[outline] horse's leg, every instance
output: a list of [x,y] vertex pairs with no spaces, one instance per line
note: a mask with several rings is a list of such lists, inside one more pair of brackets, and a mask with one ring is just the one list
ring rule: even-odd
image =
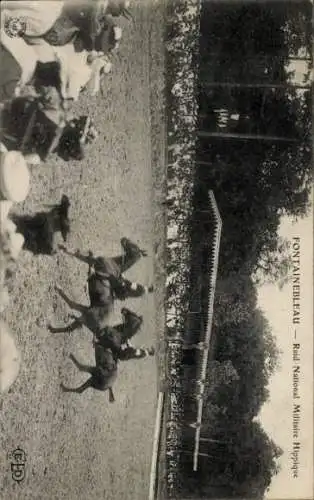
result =
[[83,323],[82,319],[80,318],[75,319],[73,322],[66,326],[57,328],[52,326],[53,325],[48,324],[48,330],[52,333],[68,333],[72,332],[81,327],[82,327]]
[[89,261],[88,266],[89,266],[88,269],[88,277],[89,279],[92,275],[94,271],[94,267],[93,266]]
[[89,373],[92,375],[93,375],[95,371],[95,367],[89,365],[85,365],[81,363],[77,360],[73,354],[70,354],[70,358],[79,370],[85,372]]
[[91,387],[93,387],[93,377],[90,377],[87,381],[80,386],[76,388],[72,388],[64,386],[63,384],[60,384],[61,388],[63,392],[72,392],[81,394],[83,392],[88,388]]
[[59,248],[63,250],[67,255],[74,257],[82,262],[83,262],[89,265],[93,265],[95,261],[95,259],[91,253],[91,252],[87,255],[82,254],[79,250],[74,252],[69,251],[64,245],[59,245]]
[[122,238],[120,241],[122,248],[124,254],[114,257],[112,260],[120,267],[121,273],[125,272],[127,270],[132,266],[143,256],[147,256],[147,252],[136,245],[126,238]]
[[86,312],[88,308],[88,307],[78,303],[69,298],[62,290],[61,288],[57,287],[56,288],[56,289],[63,300],[67,303],[70,308],[75,310],[81,313],[82,314]]

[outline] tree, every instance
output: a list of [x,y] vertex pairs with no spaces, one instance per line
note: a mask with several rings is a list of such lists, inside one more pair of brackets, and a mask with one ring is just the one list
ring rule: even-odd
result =
[[210,492],[216,498],[257,498],[262,499],[270,485],[273,476],[279,473],[278,460],[283,452],[266,433],[262,428],[259,422],[248,420],[242,422],[235,428],[226,428],[220,442],[209,441],[207,445],[208,458],[204,457],[200,462],[200,467],[197,473],[192,476],[195,497],[201,497],[203,493]]
[[[216,359],[221,362],[231,361],[239,377],[232,394],[228,394],[226,418],[236,422],[243,417],[252,418],[258,414],[262,405],[268,398],[268,391],[267,387],[269,379],[279,364],[279,352],[269,324],[260,309],[254,309],[249,318],[239,323],[229,323],[218,329],[217,335],[218,337]],[[220,406],[226,406],[225,396],[222,392],[217,397],[214,402]]]
[[256,266],[256,272],[253,276],[253,280],[256,285],[261,285],[267,283],[277,284],[280,289],[291,280],[291,272],[293,263],[291,254],[289,250],[291,245],[290,241],[284,238],[278,238],[275,242],[276,247],[272,250],[269,248],[265,255],[261,255],[260,260]]
[[239,272],[232,272],[228,277],[218,278],[215,293],[215,302],[214,304],[215,312],[213,320],[214,324],[214,328],[220,328],[228,324],[239,324],[248,319],[257,304],[257,293],[251,277],[245,273],[245,270],[240,269]]
[[229,446],[227,446],[226,455],[227,458],[223,474],[229,478],[229,485],[233,494],[247,498],[265,493],[271,482],[272,477],[279,472],[278,459],[282,454],[282,450],[270,439],[262,428],[259,422],[252,421],[246,423],[237,429],[237,432],[231,437]]

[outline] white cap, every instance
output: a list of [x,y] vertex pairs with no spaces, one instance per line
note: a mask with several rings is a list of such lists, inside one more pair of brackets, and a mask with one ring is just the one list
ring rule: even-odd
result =
[[28,195],[30,182],[30,176],[26,161],[21,153],[17,151],[9,151],[9,152],[1,154],[0,175],[0,191],[3,199],[15,202],[23,202]]
[[0,320],[0,392],[4,392],[9,389],[16,379],[18,375],[20,367],[20,361],[21,363],[20,355],[16,347],[14,339],[8,328],[7,324]]

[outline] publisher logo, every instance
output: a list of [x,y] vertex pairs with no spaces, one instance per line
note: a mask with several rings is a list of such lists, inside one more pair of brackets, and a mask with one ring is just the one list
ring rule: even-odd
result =
[[8,17],[5,21],[4,26],[4,30],[7,35],[12,38],[16,37],[20,37],[24,35],[26,31],[26,23],[24,19],[23,18],[13,17]]
[[26,454],[25,453],[21,448],[17,448],[12,452],[8,453],[7,457],[10,463],[11,469],[12,479],[17,482],[22,482],[25,477]]

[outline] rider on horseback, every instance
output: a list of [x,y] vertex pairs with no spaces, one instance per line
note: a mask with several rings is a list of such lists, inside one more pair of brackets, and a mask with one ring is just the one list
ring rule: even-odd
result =
[[141,296],[146,293],[149,293],[153,291],[153,286],[146,286],[133,282],[124,278],[121,272],[119,272],[115,269],[111,270],[106,261],[103,257],[96,257],[94,265],[94,270],[95,276],[100,282],[104,283],[109,281],[112,293],[115,299],[121,300],[125,300],[129,297],[137,297]]

